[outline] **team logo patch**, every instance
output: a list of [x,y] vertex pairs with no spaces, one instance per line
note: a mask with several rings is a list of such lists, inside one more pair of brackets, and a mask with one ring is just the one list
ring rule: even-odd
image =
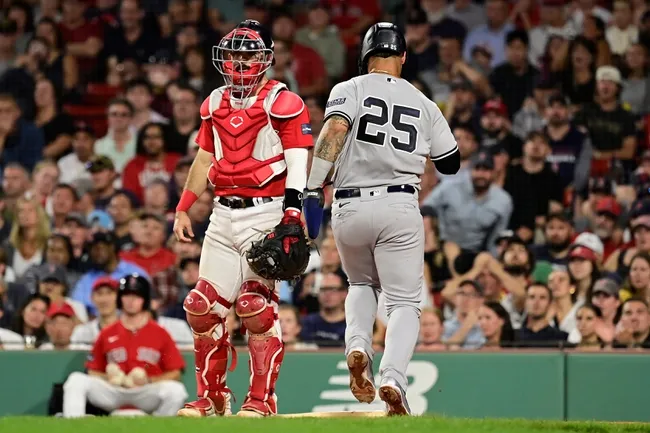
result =
[[312,129],[311,124],[307,123],[301,125],[301,130],[303,135],[307,135],[312,134]]
[[329,108],[334,106],[341,105],[345,103],[346,99],[345,97],[341,97],[343,98],[338,98],[328,101],[326,105],[326,108]]

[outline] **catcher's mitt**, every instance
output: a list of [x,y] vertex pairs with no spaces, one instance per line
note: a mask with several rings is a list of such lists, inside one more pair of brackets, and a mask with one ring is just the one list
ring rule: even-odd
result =
[[306,270],[310,256],[309,242],[304,232],[302,225],[298,223],[282,223],[277,225],[273,231],[260,241],[254,242],[246,256],[249,266],[256,274],[265,279],[283,281],[291,281],[302,275]]

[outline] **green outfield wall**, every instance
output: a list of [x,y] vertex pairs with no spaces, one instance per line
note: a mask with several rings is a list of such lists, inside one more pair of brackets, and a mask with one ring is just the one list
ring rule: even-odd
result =
[[[408,369],[409,383],[409,401],[415,414],[430,413],[456,417],[496,417],[567,420],[650,421],[650,354],[595,354],[567,353],[559,352],[427,353],[416,354]],[[285,356],[278,387],[279,406],[282,413],[297,413],[318,411],[365,410],[382,410],[382,403],[376,402],[370,405],[357,403],[348,389],[348,376],[342,352],[289,352]],[[0,352],[0,415],[45,414],[53,383],[63,383],[70,372],[82,370],[86,354],[82,352]],[[239,366],[234,373],[229,373],[228,383],[238,399],[234,409],[243,401],[248,381],[246,350],[239,350]],[[191,396],[195,394],[192,353],[184,353],[188,367],[182,378]]]

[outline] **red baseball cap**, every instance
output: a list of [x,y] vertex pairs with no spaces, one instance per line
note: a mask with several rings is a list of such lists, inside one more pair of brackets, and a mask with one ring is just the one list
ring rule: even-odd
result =
[[596,205],[596,213],[606,213],[610,214],[616,218],[620,216],[622,212],[622,210],[620,206],[614,197],[609,196],[603,197],[599,199]]
[[500,100],[494,99],[486,101],[482,108],[483,113],[494,112],[504,117],[508,117],[508,111],[506,105]]
[[118,290],[119,286],[119,282],[109,276],[104,276],[96,279],[97,280],[93,283],[92,290],[93,292],[97,290],[101,287],[108,287],[116,291]]
[[573,258],[579,258],[587,260],[594,262],[598,262],[598,257],[596,253],[590,249],[583,246],[577,246],[572,248],[569,254],[569,260]]
[[56,305],[58,304],[52,304],[48,310],[47,317],[51,319],[58,315],[62,315],[72,319],[76,316],[71,306],[67,303]]

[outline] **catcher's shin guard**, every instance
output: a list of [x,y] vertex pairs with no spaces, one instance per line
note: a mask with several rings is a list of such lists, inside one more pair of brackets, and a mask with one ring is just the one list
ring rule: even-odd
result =
[[284,345],[277,330],[276,322],[278,319],[275,310],[278,300],[277,295],[270,289],[259,281],[250,280],[243,283],[240,294],[235,305],[237,315],[241,318],[242,324],[248,334],[248,345],[250,354],[249,367],[251,376],[249,391],[238,415],[243,416],[269,416],[277,414],[277,401],[274,391],[284,353]]
[[236,365],[236,352],[230,342],[224,319],[232,304],[219,296],[216,289],[205,280],[199,280],[196,286],[185,298],[184,305],[188,322],[194,336],[195,362],[197,386],[197,400],[187,404],[178,411],[178,415],[188,417],[221,416],[231,414],[230,404],[231,392],[226,385],[226,379],[229,353],[232,352],[234,358],[229,371],[233,371]]

